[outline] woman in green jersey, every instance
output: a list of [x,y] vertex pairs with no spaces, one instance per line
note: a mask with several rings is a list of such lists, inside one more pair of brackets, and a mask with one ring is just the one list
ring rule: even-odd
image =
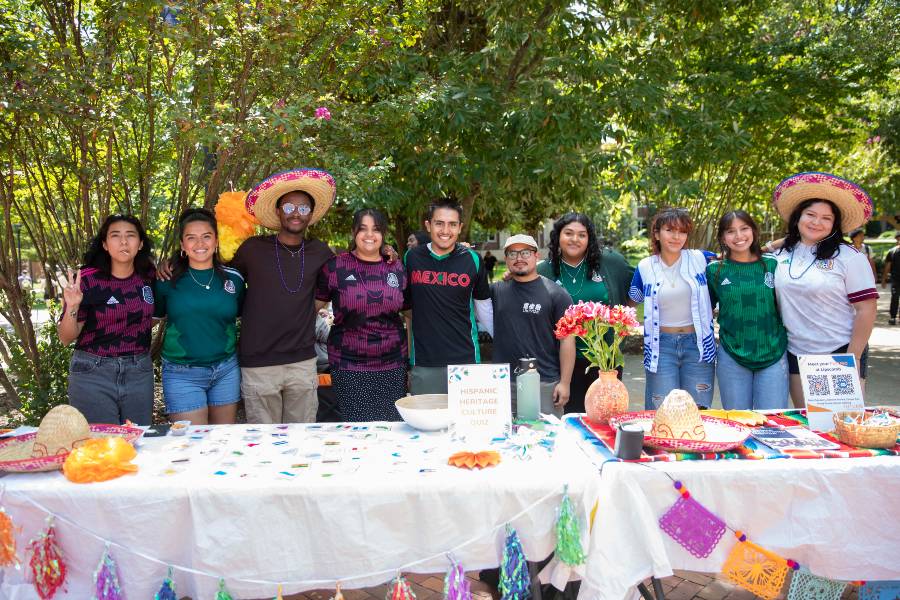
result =
[[786,353],[787,337],[776,303],[774,275],[778,262],[770,256],[762,254],[759,243],[759,230],[751,216],[742,209],[726,213],[719,221],[717,237],[722,249],[722,260],[710,263],[707,267],[708,286],[713,306],[718,302],[719,346],[716,369],[722,404],[725,409],[774,409],[787,408],[789,379]]

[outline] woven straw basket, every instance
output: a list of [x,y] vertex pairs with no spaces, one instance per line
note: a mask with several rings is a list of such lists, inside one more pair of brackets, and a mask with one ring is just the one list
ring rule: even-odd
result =
[[142,435],[142,430],[134,427],[98,424],[90,425],[80,411],[68,405],[61,405],[51,409],[43,419],[37,432],[0,440],[0,471],[17,472],[37,472],[59,470],[70,452],[91,438],[119,436],[132,443]]
[[654,437],[675,439],[694,440],[706,440],[706,432],[700,416],[699,410],[691,395],[683,390],[676,389],[670,392],[655,413],[650,435]]
[[861,414],[856,411],[842,411],[834,414],[833,419],[835,426],[834,435],[847,445],[866,448],[893,448],[897,443],[897,438],[900,433],[900,422],[894,425],[884,426],[875,426],[842,422],[845,416],[857,417]]

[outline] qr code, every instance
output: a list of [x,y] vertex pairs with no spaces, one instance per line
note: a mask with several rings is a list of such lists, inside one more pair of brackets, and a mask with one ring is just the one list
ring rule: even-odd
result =
[[838,396],[846,396],[853,395],[854,389],[852,375],[845,374],[841,375],[832,375],[832,383],[834,390],[834,394]]
[[827,375],[807,375],[807,378],[809,386],[809,393],[813,396],[825,396],[830,395],[830,389]]

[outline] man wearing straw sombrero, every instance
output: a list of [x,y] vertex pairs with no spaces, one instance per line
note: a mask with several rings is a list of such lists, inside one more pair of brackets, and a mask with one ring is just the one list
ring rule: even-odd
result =
[[[873,272],[865,255],[844,240],[843,234],[862,226],[871,218],[873,208],[870,196],[855,183],[828,173],[806,172],[788,177],[776,186],[773,196],[773,205],[788,225],[783,247],[775,254],[778,261],[774,282],[779,308],[788,336],[788,364],[790,375],[790,392],[795,406],[804,406],[798,355],[853,354],[863,387],[867,369],[868,341],[875,321],[877,294]],[[809,383],[822,393],[843,384],[838,378],[825,381],[818,379]]]
[[276,233],[248,238],[237,250],[231,264],[246,278],[247,290],[243,306],[239,353],[242,381],[240,386],[249,423],[315,422],[318,404],[317,394],[318,378],[316,369],[314,292],[319,269],[334,254],[324,242],[306,237],[306,229],[320,220],[333,204],[336,191],[334,178],[326,171],[314,169],[295,169],[270,176],[253,188],[246,198],[246,208],[262,225]]

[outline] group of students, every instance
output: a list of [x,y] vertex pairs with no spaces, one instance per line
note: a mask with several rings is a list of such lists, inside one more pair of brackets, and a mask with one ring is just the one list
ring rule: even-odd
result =
[[[678,388],[687,390],[699,406],[711,406],[715,379],[719,381],[721,401],[725,409],[770,409],[787,407],[789,394],[796,407],[804,403],[797,355],[848,353],[854,355],[862,383],[867,373],[868,340],[874,324],[877,298],[874,276],[867,257],[843,239],[845,233],[863,225],[872,215],[871,199],[859,186],[828,173],[797,173],[781,182],[774,192],[774,206],[787,224],[787,236],[762,248],[757,224],[747,212],[736,210],[721,216],[716,235],[722,253],[717,261],[711,253],[683,248],[694,225],[686,210],[668,209],[657,214],[651,227],[654,253],[639,263],[629,294],[633,302],[644,302],[644,364],[647,376],[645,404],[648,409],[657,408],[670,390]],[[718,307],[719,343],[715,341],[713,314]]]
[[[511,278],[490,284],[483,258],[458,240],[463,224],[462,207],[448,198],[431,203],[424,222],[431,241],[411,247],[401,261],[386,243],[387,221],[377,209],[362,209],[354,215],[348,251],[335,255],[325,243],[306,237],[306,229],[324,216],[335,198],[335,180],[323,170],[299,169],[270,176],[251,190],[246,209],[274,233],[246,239],[226,266],[219,257],[216,220],[208,209],[187,209],[179,218],[180,252],[157,267],[151,261],[151,244],[141,223],[132,216],[110,215],[88,247],[81,270],[68,274],[58,332],[63,343],[76,342],[69,377],[69,401],[92,422],[150,424],[155,380],[149,346],[154,318],[167,320],[162,350],[162,386],[168,418],[199,423],[234,423],[237,404],[243,398],[248,423],[314,422],[317,408],[316,312],[329,303],[335,316],[327,342],[330,373],[342,416],[347,421],[398,420],[394,402],[407,393],[446,393],[446,365],[481,362],[477,322],[494,335],[494,361],[514,363],[525,355],[538,357],[544,411],[583,412],[586,389],[598,375],[572,340],[555,341],[551,329],[568,305],[583,300],[611,304],[644,302],[644,356],[647,407],[656,407],[672,388],[687,389],[701,406],[710,406],[716,369],[725,408],[774,408],[787,405],[789,371],[791,396],[800,399],[796,354],[854,353],[865,378],[866,344],[873,325],[877,292],[865,257],[843,241],[843,233],[865,222],[871,214],[871,201],[856,185],[828,174],[804,173],[785,180],[776,189],[775,206],[788,222],[788,234],[772,254],[762,254],[757,226],[745,211],[730,211],[718,224],[722,258],[709,262],[712,254],[683,248],[693,225],[686,210],[666,209],[657,214],[650,229],[653,253],[633,270],[619,253],[602,247],[591,219],[580,213],[567,213],[553,225],[547,260],[538,264],[538,246],[530,236],[512,236],[503,249]],[[718,304],[719,348],[713,332],[713,310]]]

